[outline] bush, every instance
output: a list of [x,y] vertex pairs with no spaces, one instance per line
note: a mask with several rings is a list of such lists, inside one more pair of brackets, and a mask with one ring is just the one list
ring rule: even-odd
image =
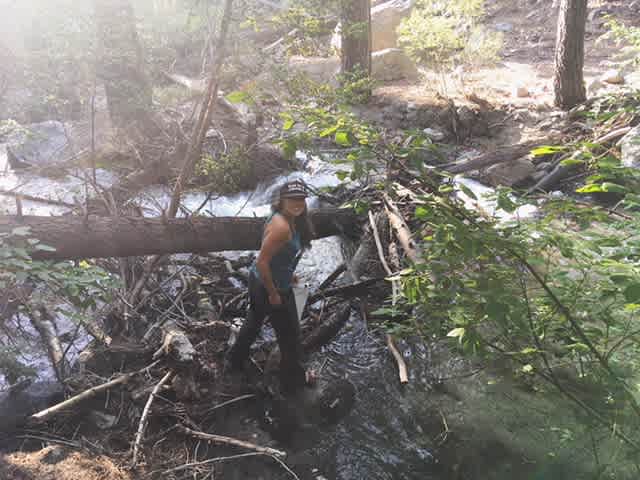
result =
[[482,64],[496,62],[502,43],[502,35],[497,32],[490,32],[475,23],[484,13],[483,0],[454,0],[447,2],[436,0],[423,0],[414,10],[410,17],[403,21],[398,30],[400,44],[411,58],[419,64],[440,70],[450,68],[459,63]]

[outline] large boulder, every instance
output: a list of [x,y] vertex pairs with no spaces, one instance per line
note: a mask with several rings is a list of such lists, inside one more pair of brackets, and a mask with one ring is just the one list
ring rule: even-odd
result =
[[[410,15],[416,0],[390,0],[372,7],[371,12],[372,34],[372,52],[376,52],[385,49],[397,47],[397,35],[396,31],[402,20]],[[340,25],[338,25],[334,33],[331,43],[333,47],[339,51],[341,47]]]
[[49,165],[57,163],[66,152],[69,147],[66,130],[63,123],[56,121],[45,121],[16,129],[10,136],[7,143],[7,155],[10,166],[15,169]]
[[402,79],[416,80],[419,75],[417,68],[413,62],[401,49],[393,48],[389,48],[372,53],[372,77],[377,80],[382,81],[390,81]]
[[306,74],[312,80],[319,83],[324,83],[335,84],[337,87],[336,77],[340,70],[341,66],[339,57],[312,57],[292,56],[289,60],[289,68],[293,70]]
[[634,128],[620,140],[619,144],[621,148],[621,161],[623,166],[631,168],[640,168],[640,125]]
[[[415,80],[419,76],[418,71],[415,65],[402,50],[395,48],[389,48],[372,54],[372,76],[375,80],[384,81],[391,81],[401,79]],[[289,68],[295,71],[303,73],[308,76],[311,80],[321,83],[326,83],[337,86],[337,76],[340,71],[340,59],[337,57],[306,57],[294,56],[289,59]]]

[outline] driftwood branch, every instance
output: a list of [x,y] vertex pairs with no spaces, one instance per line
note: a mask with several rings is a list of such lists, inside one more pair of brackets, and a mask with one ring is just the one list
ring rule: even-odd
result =
[[399,371],[400,382],[403,384],[409,383],[408,377],[408,373],[406,364],[402,356],[395,345],[394,339],[389,333],[386,337],[388,349],[389,348],[395,358]]
[[158,383],[152,391],[147,401],[140,420],[133,449],[133,459],[132,461],[134,468],[137,464],[138,460],[139,448],[147,425],[147,421],[153,401],[160,390],[165,383],[170,380],[174,373],[173,371],[169,371]]
[[216,435],[193,430],[185,426],[181,426],[181,430],[188,435],[211,443],[235,446],[261,453],[278,457],[282,457],[286,456],[286,452],[283,451],[261,446],[229,437]]
[[97,395],[114,387],[128,382],[131,378],[152,368],[160,362],[157,361],[141,370],[122,375],[108,382],[91,388],[77,395],[31,416],[32,420],[44,421],[61,412],[77,405]]
[[385,193],[383,196],[385,203],[387,216],[388,216],[390,224],[404,251],[408,258],[414,263],[419,263],[421,259],[420,259],[415,241],[413,240],[411,232],[398,208],[390,197]]

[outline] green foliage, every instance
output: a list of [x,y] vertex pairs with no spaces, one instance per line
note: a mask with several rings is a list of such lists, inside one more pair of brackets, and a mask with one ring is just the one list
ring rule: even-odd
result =
[[60,312],[81,322],[89,311],[113,300],[113,291],[119,285],[117,280],[102,269],[83,261],[77,263],[69,262],[35,261],[30,257],[33,252],[55,250],[51,247],[30,236],[30,227],[17,227],[10,233],[0,233],[0,290],[9,291],[22,285],[29,284],[38,286],[28,301],[34,304],[51,304],[53,312]]
[[626,26],[611,16],[607,16],[606,26],[609,30],[602,38],[604,39],[611,38],[619,45],[625,43],[635,50],[636,56],[635,61],[637,62],[640,55],[640,27]]
[[287,55],[318,56],[328,56],[332,53],[329,43],[325,39],[332,34],[334,25],[321,15],[318,9],[311,8],[303,5],[296,5],[280,13],[271,19],[273,25],[287,32],[294,32],[293,34],[289,34],[284,37],[284,43]]
[[443,2],[436,0],[423,0],[413,11],[410,17],[404,20],[398,29],[400,44],[412,59],[418,63],[437,70],[443,70],[460,63],[487,64],[495,62],[502,45],[502,35],[496,32],[491,32],[476,24],[477,19],[484,14],[483,0],[458,0],[450,2]]
[[252,172],[251,158],[247,151],[243,148],[236,148],[218,158],[214,158],[208,155],[203,157],[198,164],[197,169],[197,173],[208,189],[222,195],[233,193],[250,188],[250,179]]
[[[468,209],[456,194],[459,190],[474,198],[472,191],[422,163],[422,151],[436,148],[417,131],[389,138],[385,132],[367,125],[345,109],[327,102],[333,96],[326,94],[306,103],[301,100],[285,116],[281,142],[293,151],[329,142],[347,151],[337,162],[345,167],[338,175],[343,179],[367,179],[370,175],[399,171],[412,178],[411,188],[417,193],[415,208],[409,220],[421,253],[421,260],[396,276],[403,289],[394,306],[388,303],[374,312],[394,334],[413,334],[449,339],[454,347],[469,354],[482,355],[510,366],[515,377],[532,384],[544,382],[574,404],[585,424],[637,452],[640,442],[636,433],[640,424],[640,238],[640,216],[631,210],[624,217],[612,216],[604,209],[577,204],[573,199],[547,201],[536,218],[525,223],[516,220],[504,221]],[[630,171],[621,171],[600,146],[584,142],[575,145],[545,146],[536,150],[537,155],[564,155],[567,163],[576,167],[594,164],[600,169],[599,189],[607,194],[630,195],[638,189]],[[593,110],[585,113],[601,122],[616,122],[621,103],[594,104]],[[521,204],[511,190],[497,189],[493,199],[503,212],[514,212]],[[378,185],[393,194],[389,184]],[[621,108],[633,108],[631,101]]]

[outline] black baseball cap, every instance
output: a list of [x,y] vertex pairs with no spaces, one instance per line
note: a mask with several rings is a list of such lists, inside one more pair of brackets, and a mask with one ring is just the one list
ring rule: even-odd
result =
[[286,183],[281,187],[279,193],[281,198],[304,198],[308,197],[308,188],[306,184],[301,180],[295,180]]

